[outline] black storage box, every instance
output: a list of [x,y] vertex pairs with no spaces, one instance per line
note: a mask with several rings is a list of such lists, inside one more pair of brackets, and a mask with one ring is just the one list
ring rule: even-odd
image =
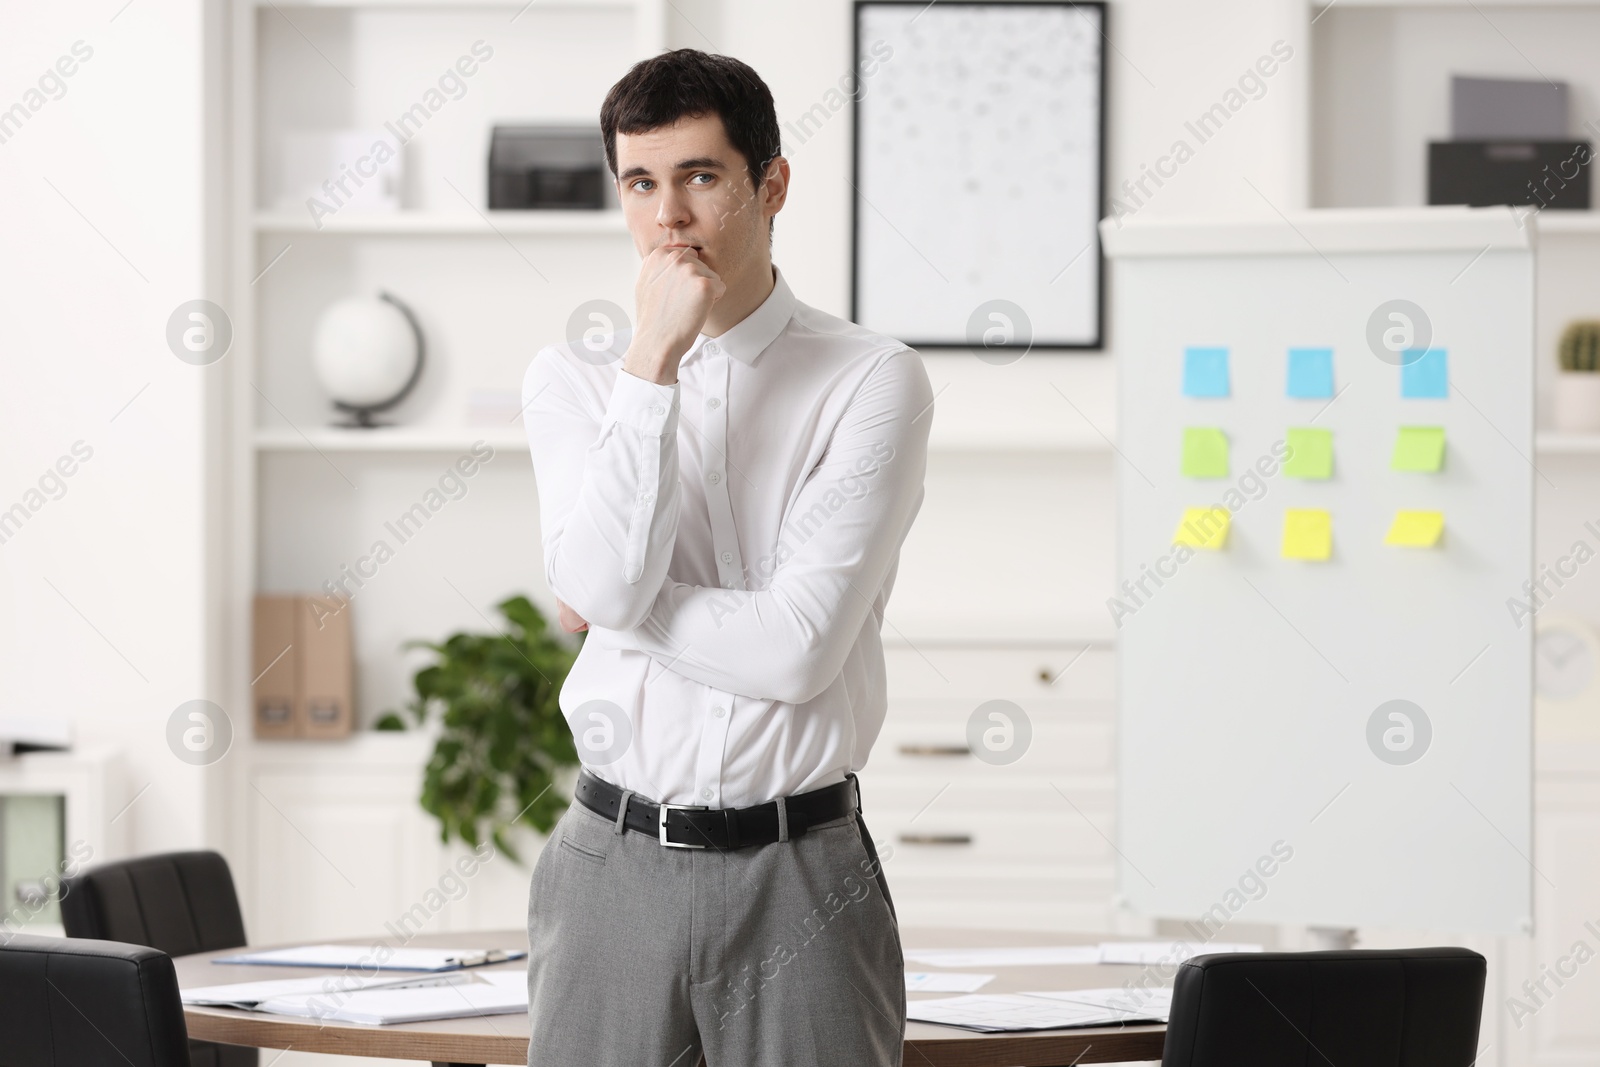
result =
[[1590,205],[1591,145],[1584,141],[1430,141],[1428,161],[1428,204],[1433,205],[1465,204],[1470,206],[1531,205],[1541,208],[1587,210]]
[[600,128],[596,127],[498,126],[493,128],[490,152],[488,204],[491,210],[518,209],[604,209],[605,205],[605,165]]

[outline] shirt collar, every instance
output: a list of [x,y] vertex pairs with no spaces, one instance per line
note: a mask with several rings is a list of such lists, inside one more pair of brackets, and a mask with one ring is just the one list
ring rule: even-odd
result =
[[797,302],[780,269],[774,264],[773,269],[774,282],[773,289],[764,302],[739,322],[715,339],[699,333],[684,361],[699,352],[706,344],[714,342],[720,350],[753,367],[758,358],[784,330],[794,313]]

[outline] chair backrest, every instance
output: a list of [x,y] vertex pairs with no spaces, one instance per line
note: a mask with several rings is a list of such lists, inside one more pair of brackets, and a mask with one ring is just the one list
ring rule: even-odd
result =
[[62,922],[69,937],[105,939],[150,946],[175,956],[240,947],[246,943],[244,925],[233,880],[225,859],[213,850],[159,854],[99,865],[65,881],[61,904]]
[[1465,1067],[1475,1061],[1486,976],[1485,957],[1463,948],[1428,948],[1285,953],[1221,953],[1194,957],[1179,967],[1161,1067],[1279,1067],[1283,1064],[1385,1064],[1394,1067]]
[[148,947],[98,940],[50,938],[18,934],[0,938],[0,1061],[8,1067],[190,1067],[186,1028],[173,964],[168,954]]

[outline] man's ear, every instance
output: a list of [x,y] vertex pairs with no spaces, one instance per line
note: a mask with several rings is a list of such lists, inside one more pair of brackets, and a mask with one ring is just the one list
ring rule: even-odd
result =
[[786,158],[780,155],[769,161],[762,186],[762,192],[765,204],[770,210],[770,214],[775,216],[782,208],[786,200],[791,175],[789,163]]

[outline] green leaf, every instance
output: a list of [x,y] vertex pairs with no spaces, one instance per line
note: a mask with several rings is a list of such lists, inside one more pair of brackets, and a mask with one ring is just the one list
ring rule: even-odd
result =
[[[567,800],[552,789],[552,771],[579,763],[576,746],[558,703],[559,692],[583,642],[562,640],[528,597],[518,594],[496,605],[508,624],[489,633],[455,633],[440,642],[408,641],[403,647],[429,649],[434,661],[414,674],[415,698],[406,708],[420,723],[433,716],[440,723],[441,733],[424,771],[419,804],[439,821],[442,840],[458,839],[475,849],[486,838],[520,865],[522,861],[507,840],[506,830],[521,823],[547,834],[566,810]],[[392,713],[380,720],[380,729],[404,729],[404,723]]]

